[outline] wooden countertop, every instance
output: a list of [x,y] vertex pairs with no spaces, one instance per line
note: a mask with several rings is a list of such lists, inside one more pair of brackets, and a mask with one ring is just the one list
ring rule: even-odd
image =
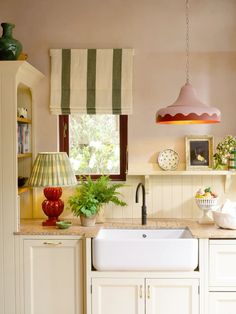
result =
[[84,227],[80,225],[79,219],[71,219],[73,225],[67,229],[59,229],[56,227],[42,227],[42,220],[34,219],[25,219],[21,221],[20,230],[14,234],[18,235],[43,235],[61,236],[59,235],[67,236],[79,236],[87,238],[95,237],[101,228],[122,228],[145,229],[149,228],[153,229],[160,228],[183,228],[187,227],[195,238],[209,239],[207,238],[215,239],[236,239],[236,230],[222,229],[213,224],[211,225],[200,225],[197,221],[188,219],[148,219],[147,225],[142,226],[139,219],[108,219],[103,223],[99,223],[94,226],[96,227]]

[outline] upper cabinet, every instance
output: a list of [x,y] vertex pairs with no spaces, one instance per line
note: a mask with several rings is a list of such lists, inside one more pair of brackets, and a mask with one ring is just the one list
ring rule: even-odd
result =
[[0,276],[3,282],[7,283],[2,287],[0,287],[0,300],[4,300],[4,309],[0,306],[0,313],[15,313],[16,295],[15,282],[16,278],[15,271],[15,245],[13,232],[17,230],[19,213],[18,210],[18,186],[17,182],[18,172],[18,136],[17,107],[21,105],[20,98],[24,99],[22,106],[30,105],[32,110],[32,117],[34,105],[37,105],[35,95],[38,82],[45,76],[26,61],[0,61],[0,201],[0,231],[1,229],[0,244]]
[[[0,121],[0,170],[0,183],[2,188],[0,192],[0,197],[2,200],[0,212],[5,208],[9,213],[6,218],[7,220],[7,225],[15,224],[14,229],[16,229],[17,208],[18,204],[17,195],[27,190],[23,189],[18,189],[18,176],[25,177],[29,176],[31,170],[33,145],[32,141],[33,135],[33,127],[32,123],[34,114],[35,97],[34,93],[38,82],[45,76],[26,61],[0,61]],[[24,118],[18,117],[19,108],[25,108],[27,112],[27,117],[23,114]],[[31,201],[27,200],[29,206]]]

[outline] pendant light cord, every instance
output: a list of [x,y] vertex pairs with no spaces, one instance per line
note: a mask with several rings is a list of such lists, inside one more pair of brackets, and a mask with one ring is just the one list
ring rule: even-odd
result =
[[189,14],[189,0],[186,0],[186,12],[185,10],[186,16],[186,83],[187,85],[190,81],[190,76],[189,72],[190,64],[190,44],[189,31],[190,27]]

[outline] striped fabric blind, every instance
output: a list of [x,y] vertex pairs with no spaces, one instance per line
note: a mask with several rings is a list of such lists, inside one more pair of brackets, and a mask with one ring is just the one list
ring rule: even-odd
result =
[[51,89],[50,110],[52,114],[119,114],[132,114],[132,100],[133,53],[133,49],[50,49],[51,61]]

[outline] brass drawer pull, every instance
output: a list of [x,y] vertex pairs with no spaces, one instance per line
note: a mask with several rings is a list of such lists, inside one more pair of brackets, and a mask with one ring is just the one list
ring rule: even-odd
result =
[[42,244],[52,246],[57,246],[62,245],[62,242],[45,242]]
[[139,293],[140,298],[144,297],[143,296],[143,286],[141,285],[140,284]]
[[147,290],[147,296],[149,300],[151,296],[150,291],[150,285],[148,285]]

